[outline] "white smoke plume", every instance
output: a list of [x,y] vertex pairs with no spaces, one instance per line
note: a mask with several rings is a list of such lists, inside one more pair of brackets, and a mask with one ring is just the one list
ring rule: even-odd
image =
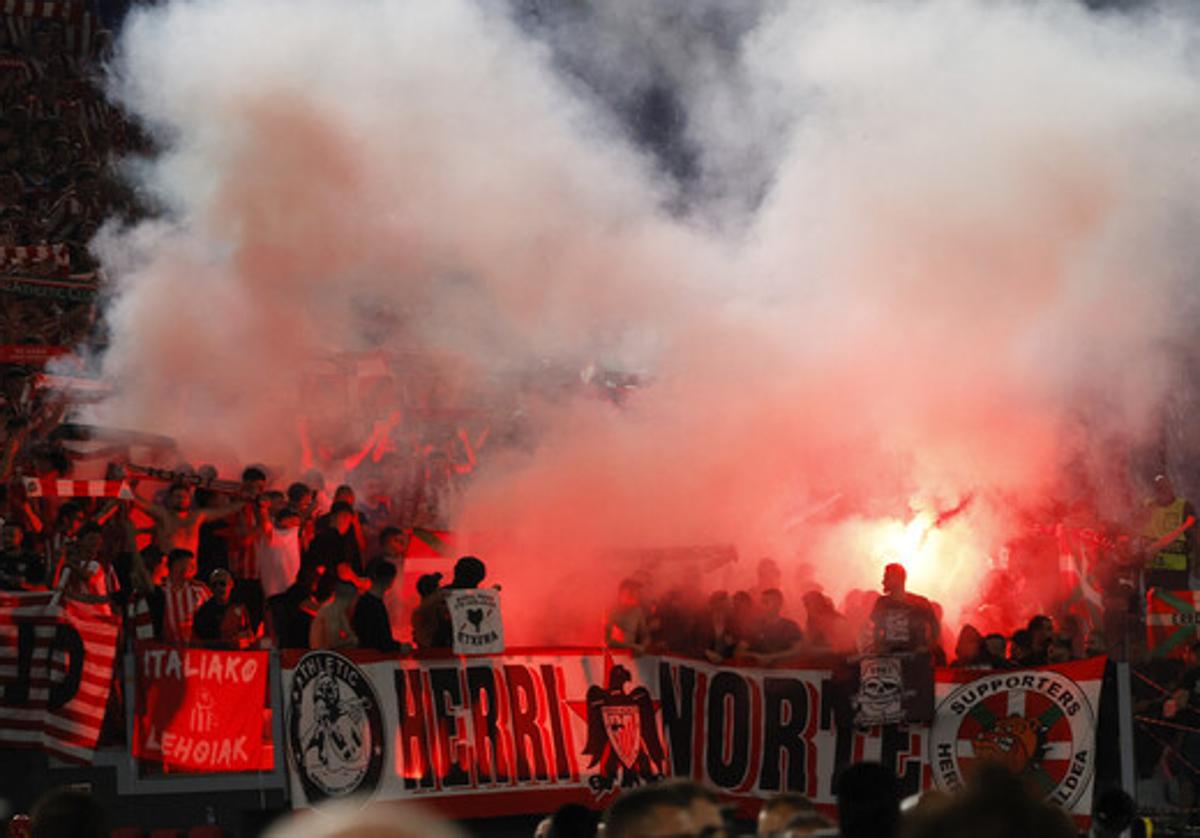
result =
[[[882,562],[893,556],[909,562],[912,586],[957,608],[968,603],[1019,514],[1051,496],[1113,504],[1126,450],[1155,441],[1190,357],[1200,214],[1200,86],[1195,23],[1168,9],[1101,15],[1069,2],[790,2],[722,14],[720,4],[599,3],[563,16],[549,3],[524,26],[495,4],[290,0],[169,2],[135,12],[121,35],[110,88],[162,149],[129,171],[163,210],[155,221],[105,233],[96,246],[116,286],[105,372],[118,388],[98,418],[177,436],[192,460],[264,461],[297,471],[296,413],[316,408],[297,394],[307,364],[377,344],[452,364],[461,399],[477,398],[500,373],[598,359],[649,372],[652,382],[619,407],[589,398],[531,406],[542,434],[532,453],[496,449],[457,509],[456,525],[504,584],[515,641],[593,641],[613,582],[631,568],[610,557],[612,549],[734,543],[743,559],[730,584],[750,585],[749,561],[771,554],[784,564],[790,599],[813,577],[832,594],[875,585]],[[631,141],[620,116],[650,83],[672,92],[678,124],[665,156]],[[352,446],[371,424],[336,404],[322,406]],[[933,530],[935,517],[969,500],[962,514]]]

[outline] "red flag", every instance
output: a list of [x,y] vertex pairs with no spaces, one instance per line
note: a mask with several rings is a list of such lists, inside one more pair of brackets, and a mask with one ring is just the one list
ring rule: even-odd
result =
[[109,695],[118,633],[118,621],[103,610],[107,607],[65,600],[52,593],[13,593],[0,593],[0,687],[5,699],[0,705],[0,747],[39,747],[59,756],[76,761],[91,762],[100,732]]

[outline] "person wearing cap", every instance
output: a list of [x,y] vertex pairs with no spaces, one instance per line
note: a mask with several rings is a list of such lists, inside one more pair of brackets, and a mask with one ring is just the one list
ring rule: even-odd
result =
[[1156,587],[1166,590],[1186,590],[1189,586],[1189,578],[1195,547],[1196,512],[1191,503],[1176,495],[1170,479],[1163,473],[1154,479],[1154,495],[1146,504],[1146,518],[1142,533],[1145,541],[1144,579],[1146,588]]
[[208,584],[213,594],[196,612],[193,624],[193,645],[225,649],[246,648],[255,639],[243,604],[231,602],[234,580],[228,570],[218,568],[211,573]]

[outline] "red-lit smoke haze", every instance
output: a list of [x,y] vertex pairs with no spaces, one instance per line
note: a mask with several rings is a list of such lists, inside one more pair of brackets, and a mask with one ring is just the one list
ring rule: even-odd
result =
[[[96,246],[117,286],[105,372],[119,388],[97,418],[177,436],[192,460],[263,461],[296,468],[297,380],[309,361],[362,346],[366,311],[400,312],[392,347],[453,356],[472,382],[543,357],[599,360],[648,372],[652,382],[620,409],[596,399],[529,406],[545,433],[534,454],[495,450],[456,510],[457,527],[504,585],[510,642],[593,642],[617,578],[632,570],[611,555],[626,548],[733,543],[742,561],[701,584],[750,587],[759,556],[779,560],[793,611],[811,577],[837,598],[853,587],[875,587],[884,560],[907,561],[912,587],[944,602],[950,621],[971,598],[1020,511],[1053,493],[1111,503],[1112,439],[1134,444],[1152,438],[1189,338],[1200,216],[1200,77],[1192,49],[1197,29],[1177,15],[1097,16],[1066,2],[792,3],[767,6],[731,50],[679,43],[678,28],[636,3],[603,4],[569,49],[601,55],[593,86],[630,84],[656,74],[678,89],[697,172],[682,213],[675,186],[649,153],[635,149],[595,92],[555,68],[550,49],[487,4],[228,0],[166,4],[135,12],[119,43],[112,92],[151,129],[163,152],[129,171],[164,210],[160,220],[104,233]],[[971,496],[965,512],[922,538],[927,522]],[[348,440],[370,430],[360,417],[342,417]]]

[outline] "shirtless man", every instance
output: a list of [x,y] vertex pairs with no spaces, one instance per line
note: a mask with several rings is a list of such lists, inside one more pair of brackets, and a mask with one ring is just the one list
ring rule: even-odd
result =
[[187,486],[176,484],[169,489],[165,507],[135,496],[134,503],[155,520],[154,541],[158,548],[165,553],[178,549],[189,550],[193,555],[198,552],[200,527],[204,523],[226,517],[243,508],[245,500],[239,497],[214,507],[199,509],[194,508],[192,494]]
[[641,601],[641,584],[632,579],[626,579],[620,583],[617,603],[610,613],[606,624],[605,637],[606,645],[611,648],[627,648],[638,654],[645,651],[649,641],[649,633],[646,610]]

